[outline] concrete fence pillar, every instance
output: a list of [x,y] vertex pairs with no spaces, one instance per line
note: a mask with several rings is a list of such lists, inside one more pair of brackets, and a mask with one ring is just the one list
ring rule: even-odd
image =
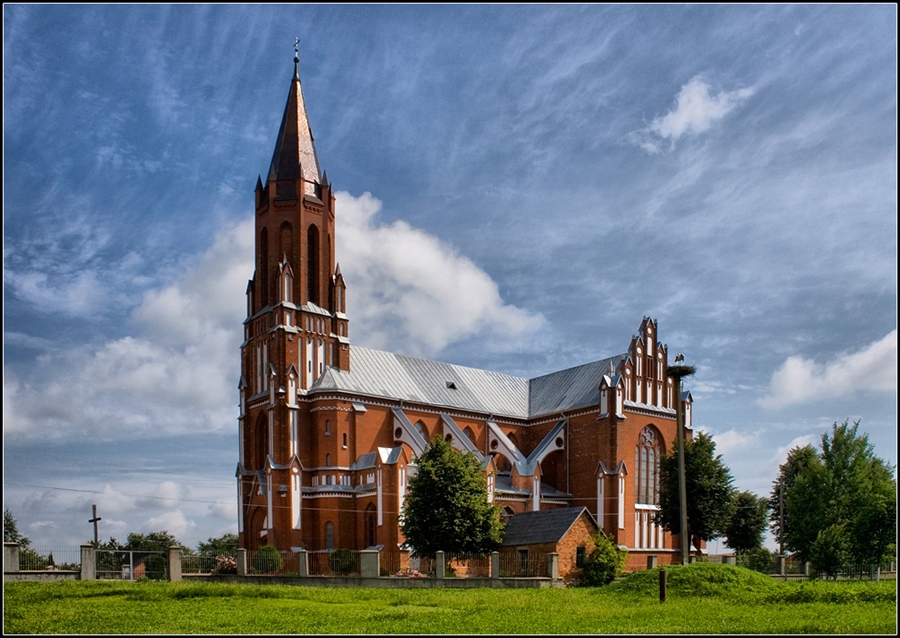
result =
[[778,571],[779,575],[784,576],[785,574],[785,563],[786,559],[783,555],[778,557]]
[[723,556],[722,558],[722,562],[723,564],[734,565],[736,564],[736,557],[734,556]]
[[237,574],[240,576],[246,576],[248,573],[248,553],[246,549],[238,549],[236,557],[236,564]]
[[445,578],[446,566],[445,557],[445,553],[442,551],[437,551],[435,555],[435,572],[436,578],[441,579]]
[[490,577],[493,579],[498,579],[500,576],[500,556],[499,552],[495,551],[491,553],[490,564]]
[[379,556],[380,552],[377,550],[362,550],[359,552],[360,560],[360,576],[364,578],[377,578],[380,574]]
[[19,544],[11,542],[4,542],[4,552],[3,561],[4,573],[14,573],[19,572]]
[[553,580],[559,580],[559,553],[547,553],[547,569],[548,577]]
[[80,579],[83,581],[96,580],[96,548],[91,544],[84,544],[80,546],[81,548],[81,574]]
[[647,569],[655,569],[658,565],[658,555],[647,555]]
[[308,553],[306,549],[301,549],[295,553],[297,553],[298,561],[298,576],[305,577],[309,576],[309,570]]
[[170,546],[168,552],[168,578],[170,582],[178,582],[182,580],[182,550],[180,546]]
[[697,562],[698,562],[698,557],[695,555],[690,555],[689,557],[688,564],[693,564]]

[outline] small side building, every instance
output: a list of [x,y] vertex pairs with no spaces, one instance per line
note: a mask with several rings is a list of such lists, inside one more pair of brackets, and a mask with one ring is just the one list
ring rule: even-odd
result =
[[597,523],[586,507],[570,507],[526,512],[514,515],[508,519],[499,551],[501,555],[501,565],[534,565],[539,567],[546,564],[548,554],[558,553],[559,577],[565,580],[581,578],[584,561],[596,545],[593,540],[599,529]]

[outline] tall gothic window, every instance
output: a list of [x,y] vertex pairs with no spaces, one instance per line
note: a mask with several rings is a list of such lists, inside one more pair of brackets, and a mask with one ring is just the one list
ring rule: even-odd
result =
[[659,476],[659,460],[661,449],[661,441],[657,430],[651,426],[646,426],[641,433],[635,451],[635,503],[658,505]]
[[307,234],[307,254],[308,300],[312,303],[321,306],[319,298],[319,235],[318,230],[315,225],[310,225]]
[[260,238],[259,263],[258,271],[260,275],[260,299],[262,308],[268,305],[269,293],[268,251],[268,244],[267,229],[263,227]]

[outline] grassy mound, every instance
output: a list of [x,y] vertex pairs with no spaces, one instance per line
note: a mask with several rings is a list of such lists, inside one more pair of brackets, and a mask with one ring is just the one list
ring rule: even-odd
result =
[[616,591],[625,594],[655,596],[659,596],[659,571],[664,568],[667,573],[667,597],[721,596],[727,597],[779,595],[783,589],[784,583],[749,569],[724,564],[696,563],[688,566],[676,565],[637,572],[609,586],[610,591]]

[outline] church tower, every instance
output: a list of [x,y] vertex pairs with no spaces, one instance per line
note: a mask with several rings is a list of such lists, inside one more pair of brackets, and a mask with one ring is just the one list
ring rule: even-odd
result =
[[258,178],[255,191],[255,272],[247,287],[247,317],[244,323],[244,341],[241,348],[242,372],[240,383],[240,459],[238,467],[239,527],[243,547],[252,548],[262,544],[284,545],[288,539],[271,538],[277,529],[293,529],[289,519],[299,517],[301,474],[298,457],[301,439],[299,399],[329,367],[350,370],[349,323],[346,313],[346,286],[335,261],[335,201],[332,187],[320,169],[299,76],[299,56],[295,48],[294,73],[266,181]]

